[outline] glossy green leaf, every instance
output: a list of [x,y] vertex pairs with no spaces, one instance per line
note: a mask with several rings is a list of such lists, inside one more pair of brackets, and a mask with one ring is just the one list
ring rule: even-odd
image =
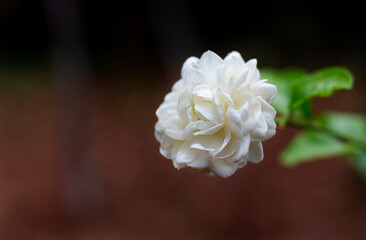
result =
[[[277,88],[277,95],[272,105],[273,105],[277,112],[283,115],[290,115],[290,107],[292,100],[291,101],[292,95],[292,91],[293,85],[300,81],[302,81],[306,73],[303,69],[295,68],[290,68],[288,69],[281,70],[267,69],[261,70],[261,75],[262,79],[268,79],[268,82],[275,85]],[[298,109],[296,109],[296,115],[304,117],[310,116],[311,112],[310,102],[304,101]]]
[[299,134],[287,147],[281,154],[281,161],[283,165],[290,166],[294,166],[301,163],[310,161],[316,159],[327,157],[338,156],[345,155],[351,152],[352,148],[347,144],[331,136],[324,133],[310,131]]
[[308,101],[304,101],[300,106],[293,110],[292,114],[298,117],[306,119],[310,118],[312,114],[312,106],[310,100],[306,100]]
[[357,144],[362,145],[363,148],[366,148],[366,117],[361,115],[341,113],[327,113],[322,115],[316,119],[314,123],[321,127],[329,130],[344,138],[354,142]]
[[340,67],[331,67],[329,68],[323,69],[307,75],[304,80],[293,85],[292,105],[292,109],[295,109],[299,107],[306,101],[314,97],[328,97],[332,95],[335,91],[343,89],[351,89],[353,85],[353,78],[351,73],[347,69]]

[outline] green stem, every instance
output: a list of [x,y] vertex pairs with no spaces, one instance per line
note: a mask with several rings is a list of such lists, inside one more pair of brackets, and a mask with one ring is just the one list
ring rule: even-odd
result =
[[305,119],[290,117],[276,117],[275,122],[280,126],[278,127],[283,128],[287,126],[292,127],[298,128],[311,130],[313,131],[325,133],[325,134],[330,135],[344,142],[350,142],[350,140],[339,134],[335,132],[318,125],[311,121]]

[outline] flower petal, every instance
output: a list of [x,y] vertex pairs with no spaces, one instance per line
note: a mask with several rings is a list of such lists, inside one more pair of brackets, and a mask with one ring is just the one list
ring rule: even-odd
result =
[[254,130],[251,132],[251,136],[254,141],[261,141],[267,139],[267,136],[268,126],[263,115],[261,115],[259,121],[258,121],[256,126]]
[[245,134],[252,132],[255,128],[256,127],[261,116],[261,104],[254,98],[250,97],[248,101],[244,103],[240,109],[239,110],[243,124],[242,123],[243,128],[242,133]]
[[257,98],[261,105],[261,108],[262,112],[268,113],[271,117],[272,115],[272,120],[276,115],[276,111],[268,102],[264,101],[265,100],[261,97],[259,97]]
[[213,92],[210,86],[206,84],[203,84],[199,85],[193,89],[192,94],[195,98],[201,98],[208,101],[212,101],[213,97]]
[[277,92],[277,90],[276,86],[265,82],[268,80],[261,80],[252,85],[252,90],[257,96],[261,96],[264,100],[270,104],[271,104],[276,96]]
[[189,71],[193,69],[196,69],[197,71],[198,67],[199,59],[196,57],[189,57],[184,63],[182,68],[181,73],[182,78],[186,78],[187,76],[185,75],[187,71]]
[[250,59],[246,64],[249,69],[247,77],[248,81],[252,84],[259,80],[260,77],[259,72],[257,68],[257,60],[255,59]]
[[180,92],[185,86],[184,80],[182,79],[179,80],[174,84],[172,88],[172,92]]
[[176,103],[174,102],[164,102],[164,103],[160,105],[156,112],[156,116],[159,118],[164,118],[177,115],[176,114]]
[[238,150],[240,146],[240,144],[239,140],[235,139],[232,138],[232,140],[228,142],[224,149],[220,152],[218,154],[214,155],[215,157],[216,158],[225,159],[230,157],[234,155]]
[[227,116],[227,121],[228,125],[232,130],[233,133],[238,136],[241,136],[242,134],[243,127],[242,126],[242,121],[240,112],[232,108],[228,108],[226,116]]
[[218,88],[215,90],[216,94],[220,100],[224,103],[224,105],[228,106],[232,106],[234,103],[230,95],[221,89],[219,88]]
[[164,134],[163,133],[161,140],[160,139],[161,144],[160,149],[159,148],[161,154],[165,157],[171,159],[173,156],[176,150],[177,145],[177,141],[171,138]]
[[204,102],[199,102],[195,104],[194,109],[195,109],[197,113],[201,114],[203,117],[212,122],[216,124],[218,124],[220,123],[220,119],[217,111],[215,106],[213,104]]
[[249,70],[246,66],[239,75],[234,85],[234,89],[240,89],[245,82],[246,84],[246,80],[248,75]]
[[224,62],[227,63],[235,64],[237,70],[238,69],[243,69],[245,65],[245,63],[241,55],[241,54],[236,51],[233,51],[227,55],[224,59]]
[[176,150],[174,161],[179,164],[183,163],[187,163],[192,161],[192,159],[194,156],[194,151],[193,151],[189,148],[189,144],[186,142],[182,144],[181,144],[177,151]]
[[180,129],[179,129],[173,125],[171,125],[166,128],[165,129],[164,133],[169,136],[169,137],[174,139],[177,140],[184,140],[183,135],[183,131]]
[[199,65],[199,69],[207,75],[210,82],[215,82],[216,76],[216,72],[218,68],[223,62],[223,60],[215,53],[211,51],[207,51],[201,56]]
[[193,101],[189,90],[189,87],[186,87],[181,93],[178,100],[177,107],[177,111],[178,115],[184,122],[188,122],[188,111],[187,113],[188,108],[192,106],[193,105]]
[[261,142],[253,142],[250,144],[249,153],[248,161],[255,163],[258,163],[262,161],[264,157],[263,152],[263,147]]
[[244,156],[248,154],[249,147],[251,142],[251,139],[249,135],[245,135],[241,138],[240,142],[240,146],[235,156],[234,160],[237,161],[244,157]]
[[242,168],[242,167],[246,166],[248,161],[247,162],[247,158],[241,158],[243,159],[239,161],[238,164],[238,168]]
[[195,136],[192,140],[190,146],[190,148],[207,151],[212,152],[216,152],[222,145],[225,140],[225,134],[222,130],[212,135],[203,135]]
[[197,150],[192,149],[191,151],[195,152],[191,162],[187,163],[188,166],[195,168],[201,169],[208,168],[210,164],[210,160],[209,155],[205,152]]
[[193,68],[185,71],[183,77],[182,75],[182,79],[187,83],[185,84],[202,84],[207,82],[208,80],[208,76],[204,73],[201,71],[197,69],[193,69]]
[[203,130],[193,133],[194,136],[203,135],[211,135],[215,133],[221,129],[224,125],[224,123],[222,123],[220,124],[214,125],[214,126],[205,130]]
[[212,123],[212,122],[200,120],[201,121],[190,122],[184,129],[183,133],[183,137],[186,141],[187,140],[191,139],[194,135],[193,135],[195,131],[200,130],[206,130],[216,126]]
[[217,156],[215,155],[220,154],[227,145],[229,142],[231,138],[231,130],[227,128],[224,128],[224,130],[225,136],[223,141],[221,145],[217,150],[218,151],[212,152],[213,156]]
[[218,96],[218,92],[217,94],[218,89],[215,89],[214,92],[214,98],[213,98],[215,106],[219,116],[220,122],[223,122],[225,119],[225,111],[226,111],[224,103],[222,102]]
[[238,164],[229,163],[222,159],[215,159],[212,164],[212,171],[219,176],[226,178],[230,176],[235,173],[235,172],[238,168]]

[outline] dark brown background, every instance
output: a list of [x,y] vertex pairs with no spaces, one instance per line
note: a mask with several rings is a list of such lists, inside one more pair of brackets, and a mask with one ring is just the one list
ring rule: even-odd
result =
[[179,79],[179,69],[185,59],[192,55],[199,56],[209,48],[224,57],[231,50],[239,50],[245,59],[258,58],[259,67],[274,67],[297,66],[312,70],[327,66],[340,65],[348,67],[355,75],[355,88],[351,91],[340,91],[329,99],[317,99],[314,103],[316,112],[331,110],[365,113],[365,47],[364,24],[359,6],[350,3],[323,7],[311,2],[254,3],[226,1],[221,3],[188,1],[143,1],[128,5],[124,3],[77,1],[29,1],[16,0],[0,2],[0,239],[89,239],[300,239],[366,239],[366,187],[353,169],[342,158],[328,159],[305,164],[292,169],[285,168],[278,163],[277,155],[298,131],[293,129],[278,130],[276,137],[264,143],[265,159],[261,164],[250,164],[227,179],[198,174],[189,169],[177,170],[158,153],[158,143],[154,138],[155,110],[175,80]]

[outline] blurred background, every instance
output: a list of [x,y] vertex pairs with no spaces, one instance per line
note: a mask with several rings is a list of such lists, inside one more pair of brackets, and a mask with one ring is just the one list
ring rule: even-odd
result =
[[188,56],[199,56],[209,48],[223,57],[232,50],[238,50],[245,60],[258,58],[259,68],[272,67],[280,68],[298,66],[310,71],[329,66],[342,65],[351,70],[356,78],[353,91],[340,91],[331,98],[315,100],[315,112],[326,110],[366,113],[366,68],[365,23],[362,6],[351,2],[322,6],[317,2],[286,1],[278,2],[229,1],[153,0],[129,2],[66,0],[27,1],[23,0],[0,0],[0,240],[53,239],[259,239],[366,239],[366,187],[353,169],[341,157],[304,164],[292,169],[285,168],[278,163],[277,155],[297,132],[292,129],[278,130],[278,134],[264,144],[265,158],[261,165],[250,164],[227,179],[198,174],[189,169],[177,170],[158,153],[159,144],[154,138],[155,111],[172,85],[180,76],[180,67]]

